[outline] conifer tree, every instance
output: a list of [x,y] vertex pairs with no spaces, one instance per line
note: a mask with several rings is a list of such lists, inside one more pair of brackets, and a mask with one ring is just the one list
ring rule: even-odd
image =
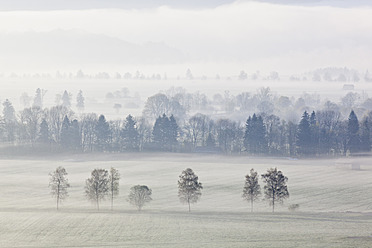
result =
[[371,147],[370,130],[368,118],[365,118],[362,123],[361,134],[361,151],[365,152],[369,152],[371,151]]
[[298,154],[302,155],[306,155],[311,153],[311,140],[312,142],[310,123],[310,118],[307,112],[308,111],[305,111],[298,126],[297,137],[297,142],[296,140]]
[[348,119],[347,134],[347,147],[350,152],[350,153],[354,153],[360,151],[360,143],[359,128],[359,124],[358,119],[356,115],[352,109]]
[[108,148],[110,135],[110,130],[108,122],[106,120],[104,115],[100,115],[97,123],[95,129],[96,142],[96,146],[98,151],[104,151]]
[[126,118],[125,124],[123,129],[121,133],[122,139],[122,150],[131,151],[138,151],[139,147],[139,135],[136,126],[136,122],[130,114]]
[[85,99],[84,99],[82,90],[79,90],[79,91],[76,98],[76,106],[79,111],[83,111],[85,106],[85,102],[84,104]]

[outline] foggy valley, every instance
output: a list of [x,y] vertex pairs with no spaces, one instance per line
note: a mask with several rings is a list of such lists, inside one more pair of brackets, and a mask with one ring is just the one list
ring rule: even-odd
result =
[[16,0],[0,2],[0,173],[3,177],[0,183],[0,247],[329,247],[372,247],[372,204],[370,192],[372,185],[371,143],[372,139],[372,6],[369,1],[279,0],[140,1],[34,0]]

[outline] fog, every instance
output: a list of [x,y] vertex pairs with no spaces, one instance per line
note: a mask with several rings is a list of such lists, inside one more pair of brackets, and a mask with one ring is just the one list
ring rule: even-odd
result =
[[330,1],[302,1],[302,4],[292,5],[290,1],[281,1],[285,4],[274,4],[267,2],[245,1],[230,2],[222,1],[212,4],[182,6],[168,2],[146,5],[92,4],[90,8],[83,2],[76,8],[70,10],[71,2],[46,9],[38,4],[29,9],[26,4],[3,5],[8,11],[0,11],[0,67],[2,73],[21,72],[36,72],[75,71],[79,69],[92,72],[105,70],[113,72],[125,68],[149,68],[153,65],[172,76],[182,75],[189,66],[195,73],[213,76],[217,74],[236,74],[242,69],[249,71],[279,71],[283,73],[298,73],[328,66],[348,67],[364,71],[370,66],[372,34],[372,9],[366,2],[360,1],[351,6],[343,1],[338,3]]

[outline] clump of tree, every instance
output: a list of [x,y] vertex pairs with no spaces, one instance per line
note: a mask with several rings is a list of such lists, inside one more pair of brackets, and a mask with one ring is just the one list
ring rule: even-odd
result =
[[258,173],[252,169],[251,168],[250,173],[245,176],[245,184],[243,189],[243,193],[242,195],[243,199],[251,203],[251,212],[253,212],[253,205],[254,201],[258,200],[261,194],[261,188],[258,181],[259,180]]
[[266,173],[261,175],[262,178],[266,185],[264,187],[264,193],[265,197],[269,202],[272,207],[272,211],[274,212],[276,203],[282,204],[284,200],[285,199],[289,197],[289,194],[286,183],[287,185],[288,177],[284,176],[282,172],[276,168],[269,168]]
[[56,203],[57,211],[59,208],[59,203],[64,200],[68,197],[68,189],[70,185],[67,178],[68,173],[66,171],[64,167],[58,166],[54,172],[49,173],[50,179],[49,186],[51,189],[51,195],[56,198]]
[[182,203],[188,204],[189,209],[189,213],[191,211],[190,206],[190,204],[196,203],[200,198],[202,193],[201,192],[202,188],[203,190],[202,184],[199,180],[198,176],[196,175],[192,169],[188,168],[186,170],[182,171],[181,175],[179,176],[178,185],[178,194],[179,198]]
[[96,204],[97,210],[99,210],[99,204],[101,200],[106,199],[104,198],[108,195],[110,188],[109,186],[110,182],[109,173],[107,170],[103,169],[94,169],[91,173],[91,177],[86,180],[85,191],[86,197],[90,200]]
[[137,185],[132,187],[131,186],[130,192],[128,198],[129,203],[134,206],[139,210],[137,211],[141,211],[144,205],[152,200],[151,196],[152,194],[152,190],[145,185]]

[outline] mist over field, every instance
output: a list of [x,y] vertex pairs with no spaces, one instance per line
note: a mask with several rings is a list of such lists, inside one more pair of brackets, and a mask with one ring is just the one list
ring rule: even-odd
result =
[[372,247],[372,167],[371,163],[372,131],[372,3],[367,0],[207,0],[203,1],[83,0],[13,0],[0,3],[0,193],[0,247],[271,247]]

